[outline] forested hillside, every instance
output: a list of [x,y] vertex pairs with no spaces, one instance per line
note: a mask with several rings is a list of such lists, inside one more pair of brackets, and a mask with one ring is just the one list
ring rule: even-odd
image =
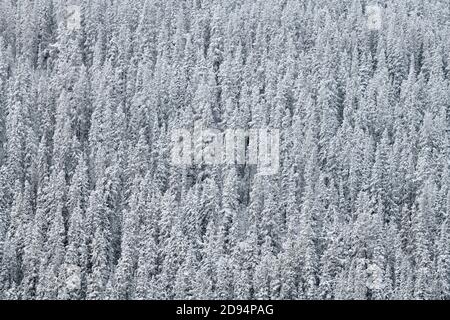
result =
[[[444,0],[167,0],[0,0],[0,299],[450,299],[450,1]],[[260,175],[254,165],[172,165],[172,130],[193,128],[194,123],[219,130],[271,128],[280,130],[280,171],[273,175]],[[67,28],[67,4],[79,5],[81,16],[80,26]],[[381,28],[369,28],[367,5],[379,5]]]

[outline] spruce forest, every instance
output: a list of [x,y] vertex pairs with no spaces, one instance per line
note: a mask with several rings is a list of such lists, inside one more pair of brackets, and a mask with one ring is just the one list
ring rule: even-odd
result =
[[[450,299],[450,0],[0,0],[0,300],[95,300],[100,299],[165,300],[180,299],[321,300]],[[272,128],[280,131],[279,169],[276,174],[262,176],[254,165],[222,163],[214,165],[195,163],[183,166],[172,164],[173,130],[193,128],[195,123],[218,130]],[[68,6],[76,11],[68,17]]]

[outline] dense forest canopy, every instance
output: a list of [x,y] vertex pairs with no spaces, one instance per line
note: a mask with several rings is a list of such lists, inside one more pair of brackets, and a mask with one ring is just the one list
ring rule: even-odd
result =
[[[450,299],[450,87],[450,1],[444,0],[175,0],[0,0],[0,299]],[[193,128],[195,123],[220,130],[272,128],[280,130],[280,166],[278,174],[262,176],[253,165],[233,164],[175,166],[171,162],[172,130]],[[67,6],[79,7],[80,19],[67,23]]]

